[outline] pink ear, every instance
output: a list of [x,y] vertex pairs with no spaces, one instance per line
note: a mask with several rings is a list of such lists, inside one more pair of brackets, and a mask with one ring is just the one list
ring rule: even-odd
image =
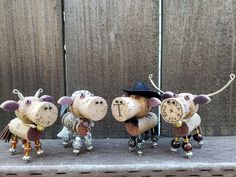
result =
[[149,98],[148,101],[148,106],[153,107],[159,106],[161,103],[161,102],[158,98],[152,97],[153,98]]
[[54,100],[55,99],[51,96],[47,95],[44,95],[40,97],[41,100],[47,102],[53,102]]
[[8,100],[4,102],[0,105],[1,108],[7,111],[13,111],[17,109],[18,109],[19,105],[20,104],[15,101],[12,100]]
[[61,105],[69,105],[73,104],[73,99],[72,98],[67,96],[64,96],[60,98],[57,102]]
[[206,104],[210,102],[211,100],[211,98],[209,96],[205,95],[197,95],[193,100],[194,103],[197,104]]
[[168,99],[169,98],[173,98],[174,97],[174,93],[169,91],[165,92],[161,95],[162,100]]

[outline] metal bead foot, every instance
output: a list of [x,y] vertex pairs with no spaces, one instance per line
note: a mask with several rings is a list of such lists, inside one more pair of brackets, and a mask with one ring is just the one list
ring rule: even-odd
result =
[[187,153],[185,154],[187,158],[191,158],[193,154],[190,150],[189,152],[185,152]]
[[41,155],[45,152],[44,151],[40,149],[40,150],[37,151],[37,155]]
[[174,153],[177,152],[178,149],[177,148],[173,148],[172,146],[171,151],[172,152]]
[[133,152],[134,151],[134,147],[128,147],[129,152]]
[[88,149],[86,150],[91,152],[93,150],[93,146],[89,146],[86,148]]
[[73,151],[74,155],[78,155],[80,151],[79,149],[74,149]]
[[157,142],[153,142],[153,147],[156,148],[157,148],[158,145]]
[[68,146],[68,142],[65,142],[63,141],[64,148],[67,148]]
[[133,152],[137,144],[136,141],[136,137],[131,137],[128,141],[128,148],[129,152]]
[[30,160],[31,159],[30,156],[23,156],[23,159],[25,163],[28,163]]
[[143,154],[144,153],[140,150],[137,151],[138,156],[142,156]]
[[12,156],[13,155],[16,153],[16,149],[15,149],[11,147],[9,150],[9,152]]
[[200,148],[201,148],[204,143],[202,142],[204,141],[198,141],[197,143],[197,147]]
[[143,143],[143,139],[142,138],[138,138],[137,141],[137,146],[136,144],[137,150],[137,152],[138,156],[142,156],[143,154],[143,145],[144,147]]

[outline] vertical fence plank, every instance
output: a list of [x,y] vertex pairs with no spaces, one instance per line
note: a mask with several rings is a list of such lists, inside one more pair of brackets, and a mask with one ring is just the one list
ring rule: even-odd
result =
[[[38,88],[43,88],[45,94],[50,94],[55,97],[55,99],[64,94],[63,62],[62,31],[61,8],[61,1],[53,0],[1,0],[0,5],[0,67],[0,80],[1,84],[0,91],[0,103],[7,99],[17,100],[18,98],[12,94],[12,90],[15,88],[19,89],[24,95],[33,95]],[[0,110],[0,129],[2,129],[10,120],[14,115],[14,113],[10,114]],[[47,130],[45,137],[50,138],[55,137],[60,121],[57,124]]]
[[[157,73],[158,41],[158,1],[156,0],[101,0],[93,0],[89,1],[83,0],[71,0],[65,2],[65,11],[66,15],[65,28],[65,39],[67,48],[66,65],[67,80],[68,86],[67,90],[69,95],[79,89],[88,89],[96,94],[105,98],[110,106],[112,99],[123,94],[121,88],[131,88],[136,80],[149,82],[147,77],[149,73]],[[123,125],[114,120],[109,107],[108,114],[104,120],[95,124],[94,133],[96,137],[122,137],[127,136],[124,129]]]
[[[176,0],[165,0],[164,5],[163,56],[163,71],[162,75],[163,81],[163,89],[178,92],[191,92],[195,94],[210,93],[220,88],[228,82],[230,72],[236,73],[235,60],[235,40],[236,34],[235,32],[236,26],[235,22],[236,18],[236,3],[233,1],[207,0],[192,0],[188,1]],[[204,105],[200,107],[199,113],[202,117],[203,130],[205,135],[236,135],[236,91],[236,83],[233,83],[229,88],[222,93],[214,97],[212,101],[209,105]],[[169,136],[171,133],[169,126],[163,123],[163,136]]]

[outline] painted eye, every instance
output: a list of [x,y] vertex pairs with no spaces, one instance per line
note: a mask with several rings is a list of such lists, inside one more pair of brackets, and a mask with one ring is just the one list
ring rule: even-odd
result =
[[31,104],[31,100],[26,100],[25,103],[26,104],[28,105]]
[[83,93],[81,93],[80,98],[85,98],[85,94]]
[[187,95],[185,95],[184,98],[185,100],[189,100],[191,98]]

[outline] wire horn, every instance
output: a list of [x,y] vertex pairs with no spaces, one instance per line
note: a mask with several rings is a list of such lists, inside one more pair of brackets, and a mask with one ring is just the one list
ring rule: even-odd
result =
[[217,91],[213,93],[206,95],[210,97],[215,95],[221,92],[227,88],[233,81],[235,78],[235,74],[230,74],[230,79],[226,85]]
[[149,74],[149,76],[148,76],[150,81],[154,88],[156,88],[159,92],[163,94],[164,92],[157,87],[152,79],[153,75],[154,74]]
[[39,98],[40,93],[44,92],[43,91],[43,89],[41,88],[35,93],[35,97]]
[[13,92],[14,94],[18,95],[19,99],[22,100],[24,99],[24,97],[20,91],[16,89],[14,89]]

